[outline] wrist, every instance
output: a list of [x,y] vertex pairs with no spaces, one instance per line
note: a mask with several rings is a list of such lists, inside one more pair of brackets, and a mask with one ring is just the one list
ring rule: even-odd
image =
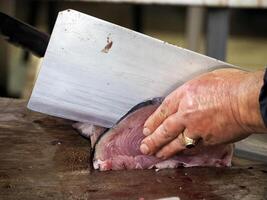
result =
[[263,133],[267,131],[260,112],[259,97],[260,91],[263,84],[263,80],[264,72],[262,71],[259,71],[255,72],[247,72],[241,80],[238,88],[238,98],[237,102],[238,106],[238,111],[240,118],[240,124],[244,130],[249,133]]

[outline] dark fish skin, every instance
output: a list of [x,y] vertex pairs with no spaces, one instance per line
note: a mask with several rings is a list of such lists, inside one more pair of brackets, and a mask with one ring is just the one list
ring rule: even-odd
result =
[[163,97],[155,97],[157,98],[150,99],[140,103],[131,108],[122,118],[120,118],[116,124],[117,124],[122,120],[125,118],[131,113],[143,107],[150,105],[156,105],[156,104],[160,105],[164,99]]
[[[130,114],[135,111],[143,107],[150,105],[160,105],[164,99],[164,97],[155,97],[157,98],[153,98],[142,102],[136,105],[129,110],[123,117],[119,119],[117,123],[111,128],[107,128],[100,136],[96,141],[92,149],[91,154],[92,152],[91,156],[93,156],[90,158],[94,158],[95,150],[95,148],[97,144],[105,134],[106,133],[111,129],[116,126],[116,125]],[[93,160],[92,161],[93,163]]]

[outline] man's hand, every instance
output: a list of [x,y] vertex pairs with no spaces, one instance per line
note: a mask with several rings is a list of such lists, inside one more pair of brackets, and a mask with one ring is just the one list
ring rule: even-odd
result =
[[164,159],[172,156],[178,152],[184,150],[185,146],[182,141],[182,133],[188,137],[197,140],[205,145],[214,145],[234,142],[244,138],[254,132],[266,132],[265,126],[260,113],[259,104],[259,94],[263,81],[263,71],[257,72],[247,72],[235,69],[227,68],[213,71],[197,77],[183,85],[167,96],[161,105],[147,120],[144,125],[143,133],[147,136],[142,142],[140,149],[143,153],[151,155],[156,153],[157,157]]

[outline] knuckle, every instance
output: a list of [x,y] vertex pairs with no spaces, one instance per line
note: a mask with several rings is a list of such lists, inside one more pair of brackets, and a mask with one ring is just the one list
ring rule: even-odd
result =
[[157,116],[154,112],[146,121],[144,124],[144,127],[148,128],[150,131],[154,131],[154,130],[158,123],[157,120],[158,122],[157,117]]
[[165,107],[169,107],[171,105],[172,99],[168,97],[166,97],[162,103],[162,106]]
[[165,111],[165,112],[169,110],[169,109],[172,105],[172,103],[173,99],[169,97],[166,97],[162,103],[161,106],[161,110]]
[[187,107],[188,108],[183,109],[183,112],[181,114],[182,117],[186,119],[192,118],[194,115],[194,110]]
[[160,119],[165,118],[167,117],[168,113],[168,108],[164,106],[161,106],[159,110],[159,117]]
[[178,123],[176,117],[169,117],[168,119],[163,122],[163,126],[165,126],[170,132],[175,131],[174,129],[176,128]]
[[154,124],[154,120],[152,118],[148,118],[146,122],[144,123],[143,127],[149,129],[151,131],[153,131]]
[[173,101],[171,99],[167,97],[162,103],[160,107],[160,110],[159,110],[162,117],[166,118],[168,115],[168,111],[171,105],[171,101]]
[[165,126],[167,125],[163,123],[160,128],[160,131],[157,133],[164,139],[168,139],[172,137],[172,135],[170,131],[169,131],[167,126]]
[[157,149],[159,144],[158,144],[157,140],[158,139],[153,136],[149,136],[148,138],[147,136],[146,144],[148,145],[152,152],[156,149]]

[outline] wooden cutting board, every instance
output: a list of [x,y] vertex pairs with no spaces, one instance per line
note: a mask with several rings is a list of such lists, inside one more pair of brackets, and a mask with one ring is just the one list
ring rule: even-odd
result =
[[225,200],[265,200],[267,197],[267,165],[257,165],[253,162],[242,166],[236,166],[229,168],[184,168],[164,170],[159,171],[149,170],[116,171],[106,172],[90,171],[89,142],[80,136],[71,127],[72,121],[51,117],[26,110],[26,101],[6,99],[0,98],[0,199],[25,199],[29,200],[48,199],[88,199],[101,200],[106,199],[123,200],[127,199],[140,200],[160,199],[163,198],[171,200]]

